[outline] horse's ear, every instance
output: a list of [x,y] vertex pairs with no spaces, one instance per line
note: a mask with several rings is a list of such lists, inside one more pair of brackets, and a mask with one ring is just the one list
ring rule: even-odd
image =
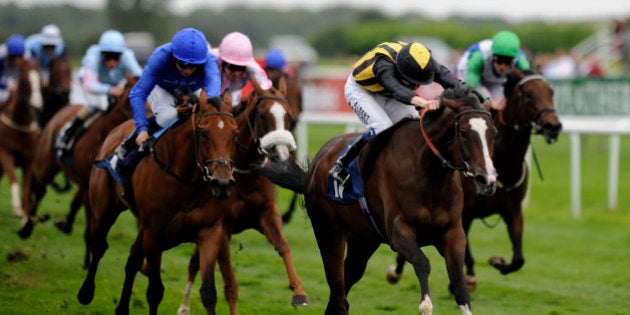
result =
[[202,88],[199,96],[200,100],[199,100],[202,105],[207,105],[207,93],[205,88]]
[[280,93],[286,97],[287,95],[287,81],[285,75],[281,75],[278,81],[278,89]]
[[125,77],[127,82],[133,82],[133,76],[129,73],[131,72],[127,71],[125,73]]
[[231,105],[232,103],[232,97],[231,93],[227,92],[224,92],[222,98],[223,96],[223,102],[227,103]]
[[255,90],[259,93],[263,92],[262,91],[262,89],[259,82],[258,82],[255,74],[250,74],[249,77],[251,82],[254,87]]

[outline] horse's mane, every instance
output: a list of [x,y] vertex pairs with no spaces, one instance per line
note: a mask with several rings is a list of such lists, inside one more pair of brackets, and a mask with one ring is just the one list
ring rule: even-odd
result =
[[507,100],[512,94],[514,89],[523,77],[538,74],[533,70],[525,70],[521,71],[517,69],[513,69],[507,76],[507,80],[504,84],[504,96]]

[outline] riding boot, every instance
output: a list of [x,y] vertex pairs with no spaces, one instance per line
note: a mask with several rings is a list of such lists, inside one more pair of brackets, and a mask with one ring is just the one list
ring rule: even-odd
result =
[[371,130],[361,136],[354,139],[345,152],[342,153],[334,164],[329,173],[339,184],[343,185],[347,182],[350,177],[346,169],[350,164],[358,155],[363,148],[373,136],[374,132]]
[[85,120],[77,116],[73,120],[68,128],[66,129],[60,142],[59,148],[63,150],[69,151],[71,149],[73,140],[74,140],[77,132],[83,125],[84,121]]
[[[124,161],[129,153],[138,147],[136,143],[137,133],[135,129],[134,131],[127,135],[116,149],[114,152],[117,161]],[[115,166],[118,166],[118,162]],[[115,168],[114,166],[114,170],[118,170]]]

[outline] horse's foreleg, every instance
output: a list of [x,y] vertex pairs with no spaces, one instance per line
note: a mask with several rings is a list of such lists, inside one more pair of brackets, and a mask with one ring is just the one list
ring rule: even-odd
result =
[[393,285],[394,284],[398,283],[402,275],[406,261],[405,261],[404,257],[399,254],[396,257],[396,264],[390,267],[387,273],[386,278],[389,283]]
[[[153,315],[157,315],[159,305],[163,297],[165,289],[161,277],[161,260],[162,250],[157,242],[158,237],[145,231],[145,235],[143,236],[142,251],[146,259],[146,263],[144,271],[148,274],[149,282],[146,293],[146,297],[149,304],[149,313]],[[142,255],[138,255],[136,258],[135,272],[139,271],[142,267],[143,260]]]
[[191,257],[189,262],[188,269],[188,281],[186,285],[184,296],[180,305],[178,309],[178,315],[190,315],[190,298],[192,294],[192,290],[193,286],[196,276],[199,271],[200,267],[199,262],[199,251],[198,247],[195,247],[195,251]]
[[477,281],[474,268],[475,260],[472,254],[470,247],[470,243],[468,240],[468,233],[471,227],[472,221],[470,220],[463,219],[463,226],[466,236],[467,240],[465,250],[465,256],[464,261],[466,274],[465,272],[466,281],[469,291],[475,291],[477,286]]
[[24,218],[24,212],[22,206],[22,202],[20,192],[20,187],[15,171],[15,159],[4,151],[0,155],[0,163],[3,170],[5,170],[9,181],[12,200],[12,208],[14,215],[18,216],[23,218],[22,226],[28,218]]
[[394,250],[398,252],[400,257],[402,257],[412,265],[415,273],[420,285],[421,293],[421,301],[420,299],[419,309],[422,315],[428,315],[432,314],[433,306],[429,294],[429,288],[428,281],[431,267],[428,259],[425,254],[421,251],[415,237],[415,233],[409,229],[408,225],[401,225],[392,229],[395,233],[391,237],[390,244]]
[[508,274],[519,270],[524,264],[524,260],[522,248],[523,222],[522,210],[519,208],[511,212],[510,214],[503,217],[504,221],[507,225],[509,237],[512,244],[513,257],[511,263],[507,264],[504,258],[495,256],[490,259],[489,263],[501,272],[501,274]]
[[273,209],[267,212],[263,211],[261,217],[260,221],[262,233],[266,236],[269,242],[273,244],[278,253],[283,260],[289,280],[289,287],[293,291],[292,306],[304,306],[311,305],[308,296],[304,290],[301,282],[297,274],[292,258],[290,246],[288,242],[282,233],[282,224],[277,205],[273,202]]
[[229,237],[225,237],[223,243],[219,252],[218,258],[220,270],[223,278],[224,284],[224,294],[229,306],[231,315],[237,315],[238,284],[234,274],[232,266],[230,249],[229,244]]
[[202,281],[200,290],[201,299],[207,313],[212,315],[216,314],[217,297],[217,293],[214,272],[216,261],[222,246],[226,246],[229,251],[229,245],[225,245],[225,238],[227,238],[227,233],[223,227],[222,222],[218,222],[212,227],[199,232],[197,245],[200,259],[200,270]]
[[462,315],[472,315],[471,306],[470,294],[468,290],[463,270],[465,254],[466,236],[462,228],[454,228],[447,232],[446,232],[442,240],[442,248],[438,249],[445,259],[447,271],[449,277],[451,290],[455,297],[456,302],[462,311]]
[[55,221],[55,226],[61,231],[66,234],[70,234],[72,232],[73,224],[75,220],[76,214],[83,204],[87,194],[80,185],[79,188],[74,195],[70,206],[70,210],[65,219],[62,219]]
[[[134,242],[131,247],[130,252],[125,267],[125,277],[123,286],[118,304],[116,308],[116,315],[129,314],[129,304],[132,292],[133,284],[135,280],[135,276],[142,266],[144,256],[143,253],[143,230],[140,230]],[[146,268],[150,270],[150,267]]]

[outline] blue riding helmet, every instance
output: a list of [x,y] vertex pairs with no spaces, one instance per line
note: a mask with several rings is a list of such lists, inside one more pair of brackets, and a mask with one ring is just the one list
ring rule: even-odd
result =
[[207,61],[208,55],[208,44],[205,35],[201,32],[193,28],[187,28],[181,30],[175,34],[171,42],[174,57],[186,64],[191,64],[196,65],[203,64]]
[[25,51],[25,41],[23,37],[23,36],[14,34],[9,37],[6,43],[6,44],[8,55],[17,56],[19,56],[24,55]]
[[285,66],[286,62],[286,60],[284,54],[281,50],[277,49],[272,49],[268,51],[265,62],[267,68],[272,69],[281,69]]
[[114,30],[106,30],[101,36],[99,40],[99,45],[101,52],[123,53],[126,49],[126,45],[125,40],[123,34],[118,31]]

